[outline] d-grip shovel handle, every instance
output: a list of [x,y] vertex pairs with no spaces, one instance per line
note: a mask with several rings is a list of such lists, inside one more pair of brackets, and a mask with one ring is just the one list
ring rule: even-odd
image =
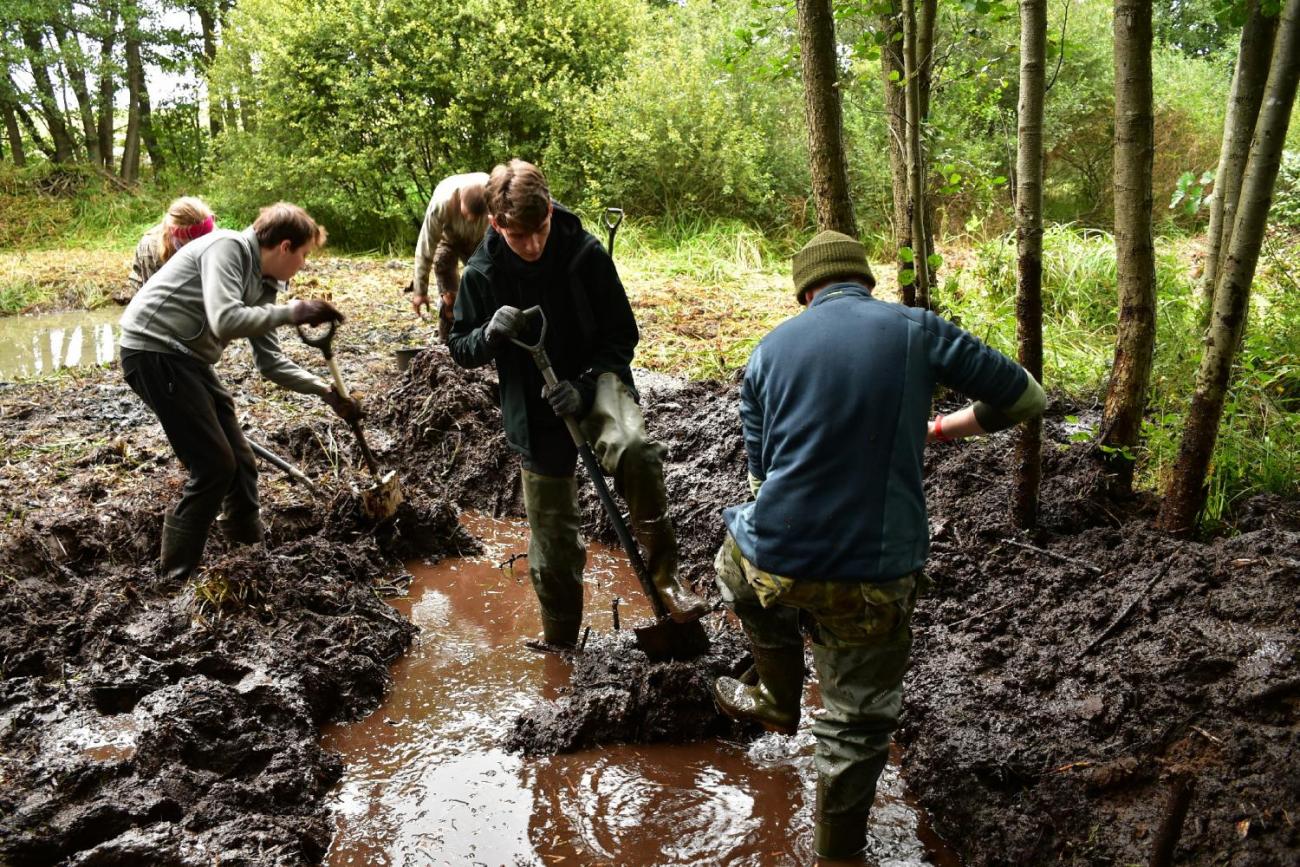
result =
[[[650,579],[648,570],[631,533],[610,491],[602,470],[576,420],[571,414],[562,416],[584,466],[619,540],[627,554],[645,594],[650,601],[657,620],[669,618],[668,610]],[[540,333],[536,343],[530,344],[512,337],[510,341],[530,354],[548,388],[553,388],[558,382],[543,345],[547,328],[546,317],[539,305],[521,311],[525,317],[540,319]]]

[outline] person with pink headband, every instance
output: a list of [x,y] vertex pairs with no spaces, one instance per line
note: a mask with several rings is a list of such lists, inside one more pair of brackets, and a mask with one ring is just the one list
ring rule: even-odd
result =
[[130,288],[129,299],[185,244],[211,232],[215,227],[215,217],[210,207],[201,198],[188,196],[174,200],[160,223],[148,230],[137,246],[129,278]]

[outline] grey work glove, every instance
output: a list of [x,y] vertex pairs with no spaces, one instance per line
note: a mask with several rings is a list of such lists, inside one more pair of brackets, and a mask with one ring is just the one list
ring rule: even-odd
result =
[[484,335],[488,343],[494,346],[499,346],[511,338],[517,337],[526,325],[527,319],[518,308],[506,305],[501,307],[496,311],[486,327]]
[[555,413],[559,416],[572,416],[580,414],[585,402],[580,391],[571,381],[563,380],[558,382],[553,386],[544,387],[542,395],[548,402]]
[[330,322],[343,323],[344,315],[328,301],[321,299],[310,300],[297,300],[292,303],[290,314],[292,324],[299,325],[321,325]]

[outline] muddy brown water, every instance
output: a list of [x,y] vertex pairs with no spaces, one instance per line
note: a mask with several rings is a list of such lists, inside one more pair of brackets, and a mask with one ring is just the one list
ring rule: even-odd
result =
[[121,307],[112,306],[104,308],[53,313],[0,317],[0,381],[10,381],[20,378],[45,375],[62,368],[86,365],[104,365],[112,362],[116,355],[118,329],[117,324],[122,314]]
[[[381,706],[363,721],[326,728],[322,746],[342,754],[346,772],[331,798],[339,826],[326,862],[335,865],[494,864],[686,864],[789,865],[810,863],[813,786],[811,711],[794,739],[768,734],[748,743],[714,740],[682,744],[623,745],[545,758],[528,758],[506,752],[501,746],[513,720],[534,701],[560,695],[568,681],[570,666],[563,658],[523,651],[519,637],[537,634],[539,624],[524,557],[503,565],[527,549],[526,523],[468,514],[463,522],[486,546],[482,556],[444,561],[435,566],[409,563],[414,578],[408,596],[393,603],[421,629],[416,646],[393,667],[394,685]],[[923,815],[906,800],[896,764],[890,764],[871,821],[871,850],[881,865],[956,864],[956,859],[930,834]],[[625,559],[604,545],[589,543],[587,603],[593,630],[611,629],[613,599],[618,596],[624,629],[649,613]],[[809,711],[818,704],[814,683],[804,697]]]

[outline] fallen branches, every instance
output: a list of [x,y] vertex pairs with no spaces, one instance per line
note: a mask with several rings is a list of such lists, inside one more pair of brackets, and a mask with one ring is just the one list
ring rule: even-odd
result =
[[1120,614],[1108,625],[1104,631],[1079,653],[1076,660],[1088,655],[1105,640],[1115,634],[1124,625],[1139,603],[1146,598],[1150,591],[1155,585],[1166,573],[1170,567],[1171,561],[1167,560],[1146,585],[1134,597]]

